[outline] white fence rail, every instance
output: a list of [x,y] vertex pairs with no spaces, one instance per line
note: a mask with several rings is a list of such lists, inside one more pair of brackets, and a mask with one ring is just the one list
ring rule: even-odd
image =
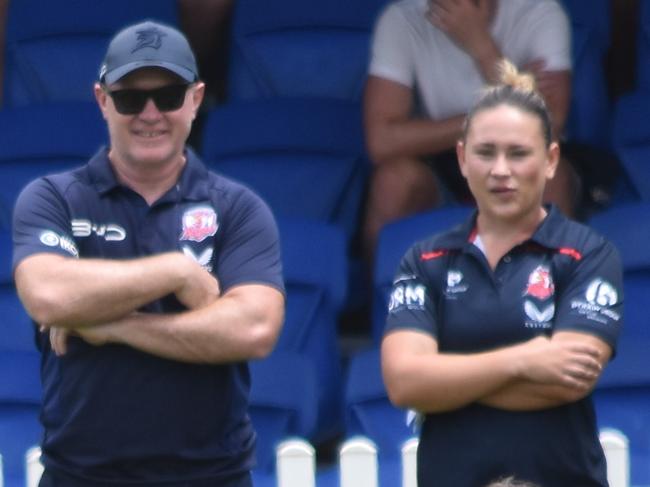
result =
[[[355,437],[346,441],[339,449],[340,487],[379,487],[378,472],[377,447],[370,439],[363,437]],[[293,438],[282,442],[276,448],[277,462],[277,475],[278,487],[316,487],[316,459],[314,447],[305,440]],[[629,447],[627,438],[619,430],[601,430],[600,439],[608,464],[608,480],[611,487],[629,487]],[[404,443],[401,450],[402,462],[402,487],[417,487],[416,472],[418,438],[411,438]],[[40,448],[34,446],[26,453],[26,487],[37,487],[43,470],[40,460]],[[2,472],[0,468],[0,487],[3,487]]]

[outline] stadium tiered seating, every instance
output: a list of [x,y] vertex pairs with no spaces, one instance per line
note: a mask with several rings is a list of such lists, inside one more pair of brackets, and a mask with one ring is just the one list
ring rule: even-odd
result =
[[314,363],[318,387],[318,413],[317,427],[314,437],[318,439],[326,438],[340,431],[342,424],[342,380],[341,361],[337,325],[345,301],[348,271],[345,239],[339,228],[318,222],[313,222],[282,219],[278,221],[282,243],[283,267],[287,296],[286,314],[284,328],[276,347],[278,351],[288,350],[302,353]]
[[647,305],[650,294],[650,249],[647,244],[650,240],[650,202],[615,206],[594,216],[590,221],[590,225],[615,244],[621,253],[624,271],[624,324],[620,337],[616,356],[605,370],[594,395],[596,409],[600,428],[612,427],[620,430],[629,438],[631,465],[631,475],[632,485],[650,485],[650,369],[648,365],[648,351],[650,347],[650,319],[647,312]]
[[230,103],[216,108],[209,113],[202,132],[202,154],[206,163],[218,172],[246,183],[262,196],[278,216],[307,218],[339,225],[344,228],[348,236],[355,234],[368,167],[365,151],[359,104],[342,101],[313,98],[291,99],[275,98],[273,99]]
[[110,38],[122,27],[149,18],[174,25],[178,23],[176,0],[94,0],[90,2],[83,0],[22,0],[9,2],[6,28],[3,106],[7,107],[55,101],[94,101],[92,86],[98,75],[99,67]]
[[379,459],[379,469],[380,485],[400,485],[401,480],[401,445],[414,434],[413,430],[406,425],[406,411],[395,408],[390,402],[381,376],[380,353],[378,349],[373,348],[356,354],[350,362],[347,380],[345,398],[346,432],[347,437],[362,436],[370,438],[377,447]]
[[641,200],[650,201],[650,126],[647,121],[648,113],[650,113],[650,87],[646,90],[640,90],[621,96],[615,104],[612,135],[614,148],[620,160],[631,190],[634,194],[626,196],[628,201]]
[[40,176],[57,172],[84,164],[107,139],[106,130],[99,109],[94,103],[57,103],[26,106],[13,109],[0,110],[0,186],[0,226],[9,227],[14,203],[21,190],[32,180]]
[[570,108],[566,126],[566,134],[569,141],[583,143],[602,148],[608,148],[610,144],[610,105],[604,66],[604,61],[610,45],[610,5],[608,0],[594,0],[587,2],[580,0],[562,0],[570,19],[572,39],[572,84]]
[[257,466],[253,472],[256,487],[276,487],[275,476],[275,449],[280,442],[291,437],[311,438],[316,432],[320,386],[317,382],[317,364],[306,353],[281,350],[277,350],[268,358],[250,363],[252,387],[251,387],[249,412],[257,435],[256,452]]
[[393,280],[401,259],[412,244],[417,241],[449,229],[462,222],[469,216],[472,208],[461,206],[450,206],[437,209],[399,220],[386,226],[380,234],[376,256],[373,280],[372,301],[372,333],[375,343],[379,344],[383,332],[388,305],[388,300]]
[[370,37],[376,16],[387,0],[329,0],[325,2],[312,0],[237,0],[232,25],[229,81],[229,99],[247,99],[269,97],[323,97],[356,100],[360,99],[366,74]]

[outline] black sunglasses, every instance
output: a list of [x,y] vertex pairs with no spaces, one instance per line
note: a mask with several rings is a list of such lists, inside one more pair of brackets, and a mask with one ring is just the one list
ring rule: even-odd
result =
[[106,93],[112,98],[117,112],[124,115],[133,115],[141,113],[149,99],[153,100],[155,105],[160,112],[167,112],[177,110],[182,107],[189,84],[179,84],[166,86],[150,90],[130,89],[121,89],[110,91],[105,89]]

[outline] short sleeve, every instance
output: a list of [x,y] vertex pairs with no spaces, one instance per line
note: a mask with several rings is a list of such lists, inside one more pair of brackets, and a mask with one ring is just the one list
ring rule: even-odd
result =
[[419,253],[417,245],[409,250],[402,260],[393,282],[389,300],[385,334],[400,329],[414,329],[422,331],[433,336],[437,336],[437,315],[435,293],[429,284],[430,280],[424,273],[419,264]]
[[526,62],[542,59],[545,63],[545,69],[549,71],[562,71],[571,70],[571,30],[569,20],[563,8],[556,1],[543,1],[537,3],[528,13],[526,22],[520,22],[517,27],[518,32],[517,36],[523,45],[527,45],[528,58]]
[[623,286],[622,267],[620,257],[616,249],[609,243],[603,240],[594,250],[582,256],[575,269],[566,281],[566,286],[558,300],[554,331],[567,330],[581,331],[599,336],[614,349],[623,323]]
[[390,4],[379,18],[376,24],[372,40],[369,74],[375,76],[399,83],[410,88],[414,86],[415,72],[411,34],[411,29],[404,15],[396,4]]
[[216,271],[222,290],[226,290],[238,284],[265,284],[276,288],[284,293],[279,237],[277,226],[270,209],[260,198],[249,190],[243,190],[235,199],[231,208],[227,226],[224,228],[223,239],[218,253]]
[[19,262],[30,255],[43,252],[78,258],[79,254],[75,241],[71,233],[71,227],[65,203],[55,188],[45,179],[39,179],[29,184],[21,193],[14,207],[13,222],[13,269],[17,266]]

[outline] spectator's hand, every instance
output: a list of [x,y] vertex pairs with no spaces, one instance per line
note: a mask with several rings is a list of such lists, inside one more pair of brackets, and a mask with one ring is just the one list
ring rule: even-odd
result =
[[176,297],[180,303],[190,309],[194,309],[201,308],[210,304],[216,300],[220,295],[220,288],[217,279],[195,261],[189,257],[183,256],[181,263],[187,271],[183,284],[175,293]]
[[577,341],[555,341],[544,336],[539,336],[523,344],[521,350],[523,354],[521,365],[521,373],[525,379],[535,382],[551,385],[559,385],[580,390],[588,390],[593,386],[600,375],[602,367],[598,359],[600,354],[599,350],[594,346]]
[[447,34],[456,44],[475,58],[486,43],[492,42],[490,31],[490,10],[488,0],[434,0],[429,0],[429,8],[427,17],[432,24]]

